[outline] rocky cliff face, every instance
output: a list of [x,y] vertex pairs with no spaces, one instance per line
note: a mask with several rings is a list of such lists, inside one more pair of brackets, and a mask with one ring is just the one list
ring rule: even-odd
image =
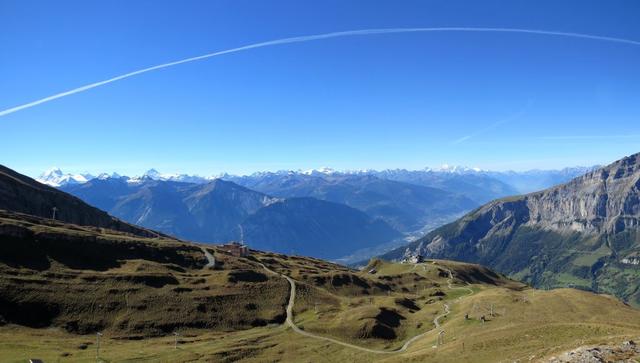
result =
[[[483,263],[509,274],[543,287],[572,286],[615,294],[636,304],[640,304],[640,268],[624,261],[634,261],[640,253],[640,155],[635,154],[561,185],[542,191],[521,196],[497,200],[484,205],[455,222],[437,229],[407,247],[390,252],[383,257],[396,259],[415,254]],[[629,280],[634,282],[630,287]]]
[[575,179],[568,183],[542,192],[532,194],[524,197],[529,211],[529,224],[552,229],[591,233],[616,233],[628,228],[638,227],[640,212],[640,154],[635,154],[602,168]]

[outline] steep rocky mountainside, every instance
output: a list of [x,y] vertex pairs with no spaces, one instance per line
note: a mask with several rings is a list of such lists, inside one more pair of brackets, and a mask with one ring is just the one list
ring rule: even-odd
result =
[[410,254],[421,254],[427,256],[477,262],[543,287],[572,286],[614,294],[636,305],[640,305],[640,236],[638,232],[640,224],[640,154],[635,154],[561,185],[539,192],[493,201],[468,214],[457,221],[433,231],[423,238],[409,245],[386,254],[385,258],[397,259]]
[[126,223],[111,216],[105,212],[89,205],[78,198],[38,182],[28,177],[18,173],[0,164],[0,209],[8,210],[45,218],[52,218],[55,209],[55,219],[63,222],[86,226],[92,226],[106,228],[145,237],[158,237],[158,233]]
[[375,246],[400,237],[400,233],[383,221],[375,219],[359,210],[348,206],[310,198],[290,199],[276,198],[218,178],[206,184],[198,184],[148,179],[133,182],[119,178],[93,179],[85,184],[67,185],[61,188],[123,220],[189,240],[204,242],[221,242],[242,239],[253,248],[288,253],[294,251],[301,254],[326,258],[339,258],[356,250]]

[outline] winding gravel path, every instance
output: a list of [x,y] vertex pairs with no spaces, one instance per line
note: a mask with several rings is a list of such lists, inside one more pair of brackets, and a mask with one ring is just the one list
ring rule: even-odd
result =
[[[454,287],[452,284],[453,278],[453,274],[451,270],[445,267],[439,266],[449,273],[449,278],[447,281],[448,289],[452,290],[457,289],[461,289],[469,291],[468,295],[458,297],[455,301],[456,302],[462,299],[463,297],[468,296],[474,293],[472,289],[468,287]],[[444,317],[445,317],[450,313],[450,309],[449,304],[444,303],[444,313],[439,315],[434,318],[434,324],[436,329],[440,328],[439,320]]]
[[215,257],[207,250],[203,247],[201,247],[202,250],[208,262],[203,268],[205,269],[210,268],[215,268]]
[[[293,310],[295,302],[296,290],[295,281],[288,276],[276,272],[267,268],[263,263],[259,264],[270,274],[281,276],[289,282],[290,286],[290,292],[288,304],[286,310],[286,320],[285,324],[292,328],[295,333],[311,338],[325,341],[362,351],[377,354],[392,354],[405,352],[412,343],[434,330],[440,328],[439,320],[451,312],[448,304],[444,304],[444,313],[434,318],[434,323],[435,327],[413,337],[405,342],[401,347],[394,350],[380,350],[363,347],[348,343],[332,338],[319,335],[304,331],[297,326],[293,320]],[[472,295],[474,291],[466,287],[452,287],[453,276],[452,271],[443,267],[449,272],[448,289],[467,289]],[[456,299],[456,301],[460,300],[462,296]]]

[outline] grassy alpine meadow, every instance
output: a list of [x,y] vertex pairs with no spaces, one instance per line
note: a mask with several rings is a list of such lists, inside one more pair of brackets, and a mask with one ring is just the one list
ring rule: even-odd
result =
[[[640,330],[640,313],[612,297],[573,289],[535,290],[477,265],[437,260],[416,264],[398,264],[374,260],[362,272],[343,268],[337,271],[328,263],[306,258],[256,252],[248,258],[239,258],[217,252],[222,266],[243,266],[258,273],[262,267],[256,267],[261,263],[296,277],[297,294],[293,311],[295,324],[304,331],[357,346],[351,347],[299,334],[279,321],[249,328],[223,320],[209,328],[180,327],[174,331],[132,334],[113,327],[103,330],[98,351],[96,332],[79,334],[58,326],[35,328],[11,324],[0,327],[0,362],[24,362],[33,357],[49,362],[95,362],[97,357],[104,362],[326,362],[420,362],[424,361],[457,362],[537,361],[579,346],[636,339]],[[284,287],[265,291],[248,287],[271,282],[244,281],[234,285],[236,298],[227,313],[236,315],[237,305],[243,309],[253,294],[283,295],[271,303],[273,309],[283,311],[289,292],[282,277],[273,274],[274,284],[279,278]],[[193,278],[211,273],[207,280],[230,289],[231,285],[212,276],[230,273],[223,269],[200,272],[192,271]],[[398,351],[407,340],[419,334],[423,334],[403,351]],[[111,273],[130,271],[130,267],[121,267]]]

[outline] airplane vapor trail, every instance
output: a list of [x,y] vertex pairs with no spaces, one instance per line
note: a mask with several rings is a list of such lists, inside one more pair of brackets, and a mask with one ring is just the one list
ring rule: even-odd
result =
[[512,122],[518,119],[523,116],[533,103],[533,99],[529,99],[524,107],[519,111],[513,114],[506,118],[493,123],[471,134],[466,135],[461,137],[457,139],[452,142],[453,145],[457,145],[477,136],[493,129],[501,125]]
[[511,28],[456,27],[434,27],[430,28],[394,28],[372,29],[355,30],[286,38],[257,43],[215,52],[157,65],[137,70],[111,78],[86,85],[14,107],[0,111],[0,117],[64,97],[79,93],[114,82],[141,74],[177,65],[237,52],[276,45],[305,42],[331,38],[383,34],[430,32],[488,32],[521,33],[569,37],[612,42],[621,43],[640,46],[640,41],[604,36],[567,32]]

